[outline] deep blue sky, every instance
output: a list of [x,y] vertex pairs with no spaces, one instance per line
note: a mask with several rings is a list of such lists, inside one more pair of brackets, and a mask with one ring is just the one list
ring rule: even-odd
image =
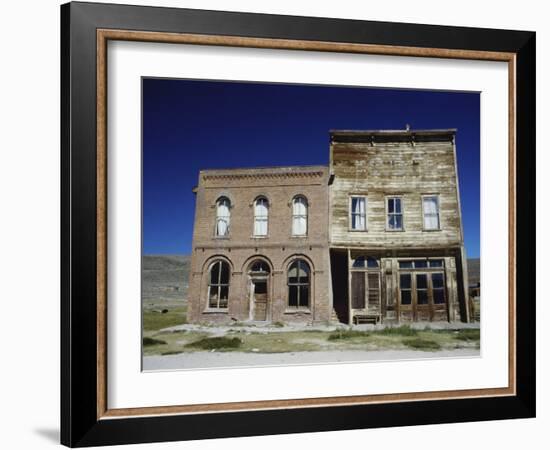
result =
[[198,183],[198,173],[200,169],[284,165],[329,164],[329,129],[403,129],[407,123],[414,129],[457,128],[457,154],[464,229],[468,257],[479,257],[480,158],[479,153],[480,120],[479,93],[473,93],[299,85],[159,79],[144,78],[143,83],[143,250],[145,254],[188,254],[191,250],[194,209],[194,195],[191,189]]

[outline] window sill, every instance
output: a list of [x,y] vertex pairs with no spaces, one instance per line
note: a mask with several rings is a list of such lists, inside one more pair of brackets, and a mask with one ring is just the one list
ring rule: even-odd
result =
[[285,308],[284,314],[311,314],[311,310],[308,308],[287,308],[286,310]]
[[291,235],[290,238],[293,239],[307,239],[308,237],[308,235]]
[[218,240],[229,240],[230,238],[230,236],[213,236],[213,239]]
[[356,229],[348,228],[348,232],[366,232],[369,230],[367,229]]
[[388,232],[405,232],[405,229],[390,229],[386,228],[385,231]]
[[214,314],[219,313],[224,314],[228,314],[228,308],[208,308],[204,310],[203,309],[203,314]]
[[249,237],[251,238],[249,239],[268,239],[269,237],[269,235],[261,235],[255,236],[257,235],[253,235]]
[[426,232],[435,232],[442,231],[442,229],[440,228],[436,228],[438,229],[424,229],[421,231]]

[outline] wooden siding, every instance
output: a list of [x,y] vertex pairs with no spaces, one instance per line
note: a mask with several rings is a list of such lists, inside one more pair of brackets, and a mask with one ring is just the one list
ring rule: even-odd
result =
[[[409,142],[365,143],[331,143],[331,173],[333,180],[330,190],[330,245],[335,246],[360,246],[372,249],[411,248],[457,247],[462,245],[462,238],[456,180],[454,145],[450,140],[446,142],[425,142],[413,144]],[[440,231],[427,231],[423,230],[422,195],[438,193],[440,205]],[[349,220],[349,199],[350,195],[365,195],[367,199],[367,231],[351,231]],[[386,197],[393,195],[402,197],[403,219],[403,231],[386,231]]]

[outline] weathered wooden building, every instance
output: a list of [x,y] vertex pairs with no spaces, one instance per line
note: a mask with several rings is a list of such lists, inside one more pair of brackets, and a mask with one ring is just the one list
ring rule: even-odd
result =
[[352,323],[370,320],[392,322],[469,320],[467,304],[467,276],[456,159],[455,130],[432,130],[414,131],[409,129],[396,131],[334,131],[330,132],[329,244],[331,259],[333,290],[333,304],[341,321]]
[[391,323],[422,321],[470,321],[466,299],[468,286],[456,161],[455,130],[415,130],[356,131],[336,130],[330,132],[330,166],[314,166],[200,171],[197,189],[188,317],[191,322],[267,321],[324,323],[335,320],[351,324],[369,321]]

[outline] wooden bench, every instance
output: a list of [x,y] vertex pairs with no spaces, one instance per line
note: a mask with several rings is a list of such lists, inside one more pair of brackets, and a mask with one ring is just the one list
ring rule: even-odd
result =
[[368,323],[372,323],[377,324],[380,320],[380,315],[376,314],[358,314],[353,316],[353,320],[354,324]]

